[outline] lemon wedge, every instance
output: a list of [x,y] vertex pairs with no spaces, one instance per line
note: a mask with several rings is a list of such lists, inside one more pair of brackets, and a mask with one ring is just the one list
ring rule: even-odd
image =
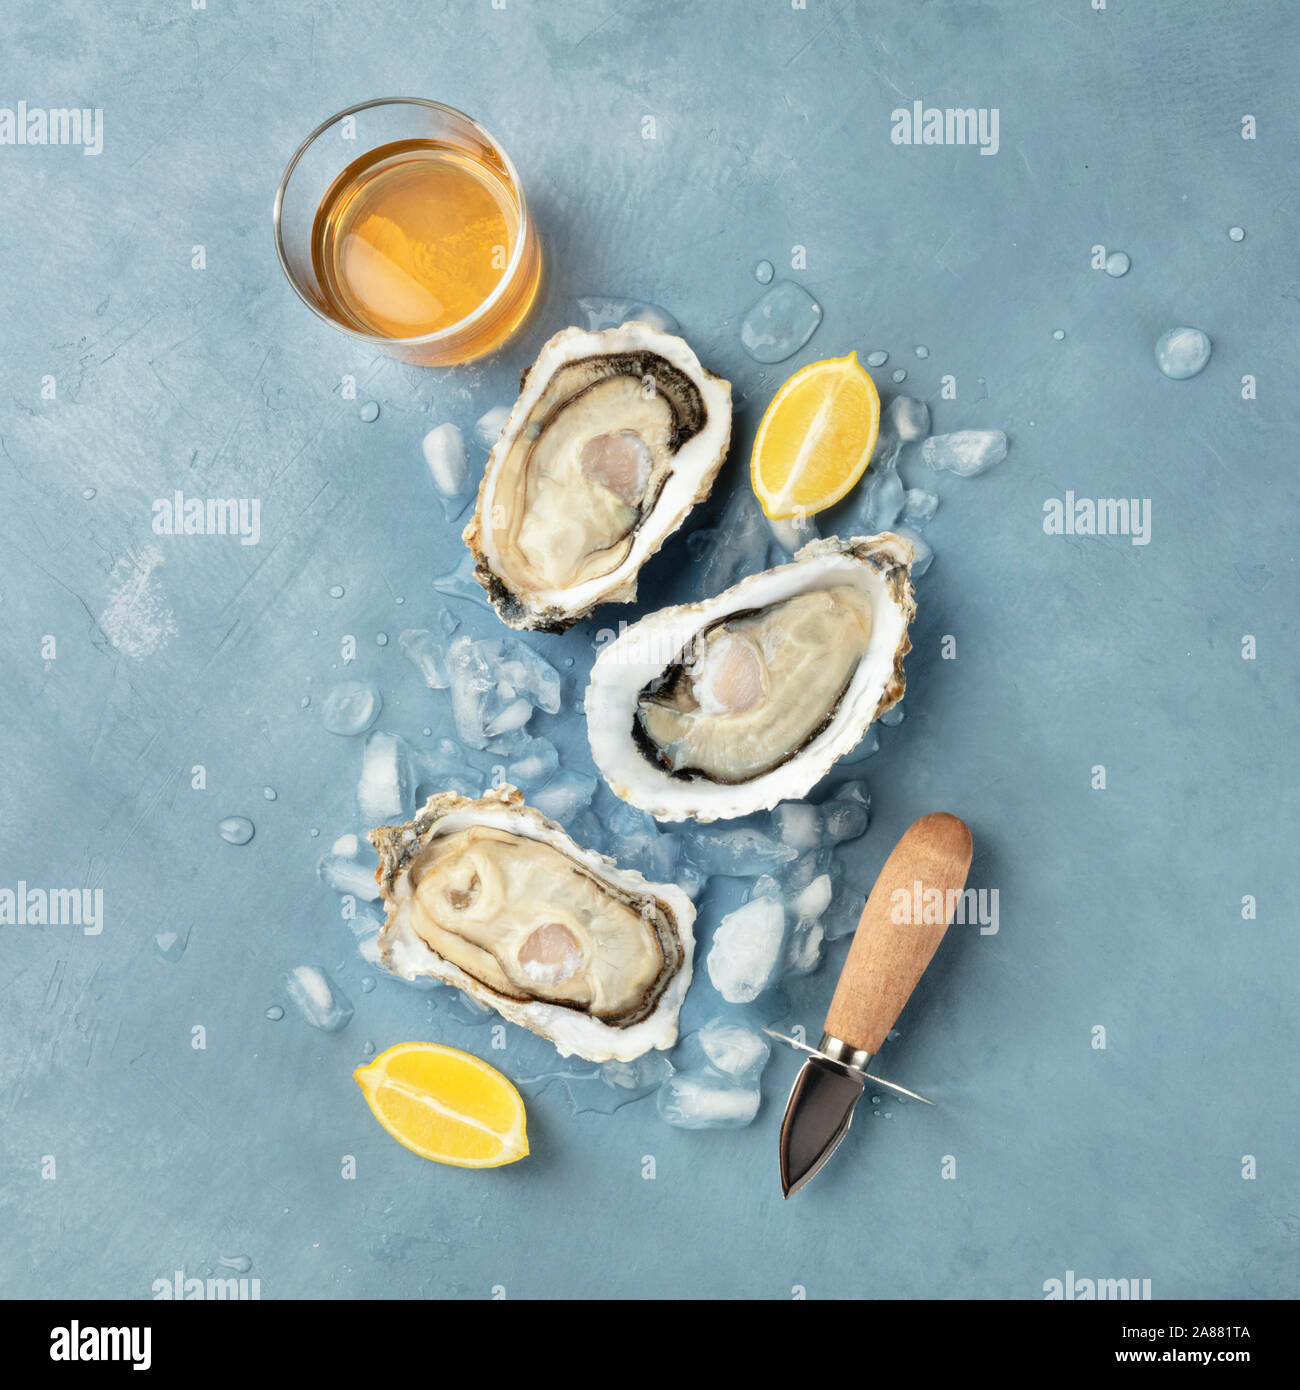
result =
[[471,1054],[433,1043],[409,1042],[393,1046],[353,1073],[375,1118],[401,1144],[431,1161],[468,1168],[496,1167],[528,1155],[524,1103],[514,1085],[497,1070]]
[[807,365],[787,380],[776,394],[760,422],[751,457],[751,482],[765,515],[773,519],[812,515],[842,499],[865,472],[878,436],[880,400],[873,380],[852,354]]

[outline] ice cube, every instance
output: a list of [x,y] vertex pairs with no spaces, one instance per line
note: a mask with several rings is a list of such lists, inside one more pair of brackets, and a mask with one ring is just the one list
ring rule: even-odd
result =
[[398,735],[375,730],[366,739],[362,770],[357,789],[357,806],[362,823],[370,827],[401,822],[410,818],[414,805],[415,784],[411,749]]
[[676,884],[693,902],[697,900],[708,882],[708,877],[692,865],[684,864],[679,866]]
[[661,1084],[673,1074],[674,1068],[663,1052],[653,1051],[629,1062],[621,1061],[608,1061],[602,1064],[599,1070],[601,1079],[606,1085],[619,1089],[645,1093]]
[[289,970],[284,977],[285,987],[290,998],[307,1022],[312,1026],[326,1032],[338,1032],[347,1026],[353,1016],[354,1009],[347,997],[320,966],[302,965]]
[[798,851],[803,851],[816,848],[821,842],[823,830],[822,813],[820,808],[801,802],[785,802],[780,804],[771,812],[775,828],[782,841]]
[[321,857],[317,864],[317,873],[328,886],[340,894],[348,894],[366,901],[372,901],[380,896],[379,887],[374,877],[374,865],[367,866],[351,856],[328,854]]
[[825,937],[825,929],[819,920],[811,920],[797,924],[790,934],[783,960],[783,969],[786,974],[798,976],[809,973],[820,963]]
[[768,1039],[762,1032],[743,1023],[719,1016],[707,1023],[698,1034],[700,1044],[713,1067],[731,1077],[756,1081],[769,1057],[771,1049]]
[[784,551],[792,555],[805,544],[817,539],[819,535],[817,523],[813,515],[777,519],[768,518],[768,525],[773,537]]
[[980,474],[1006,458],[1008,450],[1007,436],[1002,430],[970,429],[927,438],[922,446],[922,457],[930,469],[948,471],[958,476],[967,477]]
[[822,873],[795,895],[790,904],[793,915],[797,923],[807,923],[819,919],[830,904],[833,894],[833,883],[829,873]]
[[892,400],[886,412],[886,423],[903,442],[910,442],[924,438],[930,432],[930,409],[925,402],[912,397],[900,395]]
[[903,520],[915,526],[922,526],[932,519],[936,512],[939,504],[938,494],[921,489],[910,489],[905,493],[903,513]]
[[541,788],[530,794],[528,802],[544,815],[563,824],[585,806],[589,805],[596,789],[596,779],[590,775],[562,769]]
[[485,448],[490,450],[496,444],[509,416],[511,407],[507,405],[498,405],[485,412],[477,421],[474,428],[475,440]]
[[487,710],[488,697],[496,690],[496,682],[478,644],[466,634],[455,638],[447,651],[446,662],[453,717],[459,737],[474,748],[484,748],[488,740],[486,723],[490,716]]
[[561,702],[561,677],[552,665],[521,640],[513,638],[487,640],[479,644],[491,675],[502,689],[501,693],[507,700],[521,696],[551,715],[559,711]]
[[705,874],[738,877],[749,877],[768,872],[794,860],[799,853],[795,848],[757,828],[741,827],[718,828],[711,826],[693,826],[683,831],[685,858]]
[[354,736],[363,732],[371,726],[382,708],[382,699],[374,687],[363,682],[346,681],[335,685],[326,695],[322,709],[322,721],[327,731],[343,737]]
[[916,579],[926,573],[934,558],[933,548],[919,533],[907,526],[898,525],[894,527],[894,532],[911,542],[914,552],[914,556],[910,569],[911,576]]
[[380,934],[378,930],[374,930],[358,938],[357,945],[358,953],[367,964],[375,968],[387,970],[382,958],[382,953],[379,941]]
[[585,296],[577,299],[577,305],[586,329],[596,331],[618,327],[629,321],[643,322],[663,333],[677,334],[679,330],[677,320],[665,310],[648,303],[620,296]]
[[772,897],[755,897],[724,917],[717,927],[707,959],[707,969],[711,982],[726,1001],[732,1003],[750,1003],[772,983],[781,960],[785,929],[785,913],[780,900]]
[[679,1128],[694,1129],[747,1126],[757,1116],[762,1094],[757,1085],[738,1085],[730,1079],[712,1071],[701,1070],[695,1073],[678,1073],[668,1078],[658,1093],[657,1103],[660,1115],[668,1123]]
[[331,847],[331,853],[346,858],[356,858],[360,852],[360,840],[357,834],[349,833],[340,836],[336,839]]
[[836,843],[860,837],[868,829],[871,800],[869,791],[863,782],[853,781],[842,785],[831,798],[822,804],[826,837]]
[[856,891],[841,889],[833,898],[831,903],[819,920],[828,941],[838,939],[855,931],[864,906],[864,896]]
[[896,470],[892,466],[879,469],[873,463],[866,487],[866,502],[865,519],[874,530],[881,531],[889,529],[899,516],[904,506],[905,494],[904,486]]
[[700,592],[711,596],[729,587],[743,576],[765,566],[770,534],[765,519],[752,492],[746,488],[734,492],[716,527],[706,533],[696,533],[702,543],[692,549],[698,560],[697,583]]
[[527,699],[519,698],[510,702],[493,718],[486,723],[484,732],[490,737],[494,738],[522,729],[527,723],[533,712],[533,706]]
[[509,782],[525,791],[541,786],[555,774],[559,766],[558,753],[553,744],[544,738],[527,738],[511,755],[506,764],[505,775]]
[[435,486],[445,499],[462,499],[472,488],[466,448],[460,429],[449,421],[436,427],[426,434],[422,443],[422,451]]
[[430,631],[422,629],[408,629],[400,632],[399,645],[403,653],[415,666],[431,689],[439,690],[449,688],[450,678],[443,644],[437,641]]

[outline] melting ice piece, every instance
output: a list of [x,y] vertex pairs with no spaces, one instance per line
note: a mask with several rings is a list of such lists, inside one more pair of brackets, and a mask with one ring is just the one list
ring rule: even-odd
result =
[[353,1006],[346,996],[320,966],[302,965],[289,970],[284,977],[285,986],[290,998],[307,1022],[312,1026],[326,1032],[338,1032],[347,1026],[353,1016]]
[[916,530],[903,525],[897,525],[893,528],[895,533],[911,542],[914,552],[914,556],[910,570],[912,577],[919,578],[929,569],[934,557],[933,548]]
[[435,639],[431,631],[420,629],[408,629],[402,631],[399,637],[399,645],[404,655],[414,664],[429,687],[436,690],[446,689],[451,682],[443,645]]
[[816,848],[821,844],[823,828],[822,812],[820,808],[804,802],[783,802],[773,809],[772,816],[776,831],[784,843],[798,851],[803,851]]
[[707,1023],[699,1032],[698,1039],[711,1065],[720,1072],[737,1079],[757,1080],[770,1056],[771,1048],[768,1039],[762,1032],[743,1023],[719,1016]]
[[922,446],[922,457],[928,466],[936,471],[943,470],[964,477],[977,475],[1005,459],[1008,449],[1007,437],[1004,431],[972,429],[927,438]]
[[368,827],[403,822],[411,817],[414,807],[415,781],[410,747],[398,735],[375,730],[366,739],[362,770],[357,789],[358,812],[363,823]]
[[773,285],[747,312],[741,324],[742,345],[752,358],[762,363],[775,363],[787,359],[806,344],[822,321],[822,308],[803,287],[791,281],[782,281]]
[[461,431],[455,424],[448,422],[439,425],[425,435],[422,444],[422,451],[435,486],[444,497],[450,499],[462,497],[472,489],[467,452]]
[[485,607],[489,606],[484,590],[474,577],[476,562],[472,553],[466,551],[453,568],[431,580],[434,589],[443,594],[469,600]]
[[1156,364],[1166,376],[1178,380],[1188,379],[1202,371],[1209,361],[1212,349],[1211,340],[1202,330],[1189,327],[1179,327],[1166,331],[1157,341],[1155,352]]
[[825,937],[825,930],[819,919],[798,922],[792,930],[786,946],[782,964],[783,972],[790,975],[801,975],[809,973],[820,963]]
[[874,530],[888,530],[896,521],[904,506],[905,488],[896,470],[891,466],[878,470],[874,464],[866,487],[866,521]]
[[833,797],[824,802],[820,808],[823,814],[825,835],[828,840],[836,843],[860,837],[868,827],[871,802],[870,793],[865,783],[859,781],[845,782],[837,789]]
[[652,304],[623,297],[605,296],[586,296],[578,298],[577,303],[586,329],[595,331],[618,327],[628,321],[643,322],[664,333],[677,334],[680,329],[677,320],[665,310]]
[[561,678],[553,666],[518,638],[492,639],[480,644],[485,654],[491,674],[500,686],[509,688],[500,692],[506,700],[521,696],[547,713],[559,712],[561,700]]
[[331,853],[347,858],[356,858],[360,852],[360,839],[356,833],[348,833],[337,837],[331,848]]
[[933,518],[939,505],[939,498],[937,494],[921,489],[908,489],[905,494],[902,517],[904,521],[918,527],[923,525]]
[[764,566],[770,533],[760,508],[752,492],[746,488],[737,490],[714,528],[694,533],[688,540],[688,548],[693,559],[699,593],[712,595],[730,587],[743,576]]
[[477,421],[474,428],[475,439],[485,448],[490,450],[496,443],[508,419],[511,407],[507,405],[498,405],[485,412]]
[[619,1089],[645,1093],[661,1084],[673,1074],[674,1069],[664,1052],[654,1051],[629,1062],[611,1061],[604,1062],[599,1069],[600,1078],[606,1085]]
[[783,550],[792,555],[804,545],[820,537],[815,516],[805,516],[780,519],[767,519],[769,528],[773,537]]
[[758,1113],[761,1095],[758,1085],[738,1085],[730,1079],[709,1069],[693,1073],[679,1073],[669,1077],[659,1091],[657,1101],[660,1116],[668,1123],[679,1128],[696,1129],[723,1127],[742,1127],[751,1123]]
[[833,885],[830,873],[822,873],[794,895],[790,903],[791,912],[798,923],[815,921],[821,917],[829,906],[833,895]]
[[930,411],[927,403],[913,397],[900,395],[892,400],[886,412],[886,422],[903,442],[910,442],[924,438],[930,433]]
[[323,703],[322,720],[327,731],[343,737],[354,736],[363,732],[371,726],[382,708],[382,699],[374,687],[363,682],[345,681],[336,685],[329,691]]
[[596,779],[589,775],[562,769],[541,788],[531,793],[527,800],[544,815],[562,824],[590,803],[596,788]]
[[317,865],[317,873],[328,886],[340,894],[347,894],[366,901],[373,901],[379,897],[380,891],[374,876],[374,867],[365,865],[353,856],[332,853],[321,857]]
[[840,766],[846,766],[862,762],[879,751],[879,738],[877,732],[873,724],[866,732],[856,747],[843,756],[840,760]]
[[505,768],[506,781],[526,791],[540,787],[557,773],[559,762],[558,752],[549,740],[539,737],[527,737],[510,752]]
[[717,828],[703,825],[684,830],[685,854],[688,861],[705,874],[738,877],[749,877],[768,872],[797,858],[797,850],[762,830],[748,827]]
[[723,918],[716,930],[707,960],[707,969],[711,982],[728,1003],[750,1003],[772,983],[781,961],[785,930],[785,914],[780,898],[763,896],[754,898]]
[[905,714],[901,700],[880,716],[879,722],[888,727],[895,727],[904,722]]

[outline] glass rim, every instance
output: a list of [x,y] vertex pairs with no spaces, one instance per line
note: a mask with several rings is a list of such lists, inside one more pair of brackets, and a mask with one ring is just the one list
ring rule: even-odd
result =
[[[500,142],[479,122],[462,111],[445,103],[419,97],[383,97],[352,105],[337,112],[322,122],[306,136],[288,162],[278,184],[273,207],[273,227],[277,256],[285,277],[296,294],[322,321],[358,341],[383,349],[418,347],[436,345],[464,332],[495,308],[505,294],[521,264],[531,231],[523,189],[513,162]],[[519,219],[515,246],[501,278],[490,294],[468,315],[435,332],[411,337],[392,337],[367,333],[351,327],[326,313],[313,297],[305,293],[289,263],[284,244],[282,220],[285,193],[292,175],[309,148],[330,128],[346,117],[380,106],[400,106],[419,107],[444,113],[465,122],[492,147],[502,162],[515,192]]]

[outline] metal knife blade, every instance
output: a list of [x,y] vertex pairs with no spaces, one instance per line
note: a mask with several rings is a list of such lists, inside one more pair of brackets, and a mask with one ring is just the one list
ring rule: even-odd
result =
[[865,1078],[849,1069],[811,1055],[801,1068],[793,1086],[780,1134],[779,1153],[782,1194],[786,1199],[810,1181],[827,1161],[848,1132],[855,1104],[863,1093]]
[[[969,828],[955,816],[936,812],[915,822],[894,847],[871,890],[831,1002],[820,1047],[809,1055],[793,1087],[782,1126],[779,1150],[782,1189],[787,1198],[811,1180],[843,1140],[867,1078],[866,1069],[900,1014],[944,936],[967,877],[973,851]],[[936,898],[946,909],[940,918],[931,910],[917,913],[910,905],[933,903]]]

